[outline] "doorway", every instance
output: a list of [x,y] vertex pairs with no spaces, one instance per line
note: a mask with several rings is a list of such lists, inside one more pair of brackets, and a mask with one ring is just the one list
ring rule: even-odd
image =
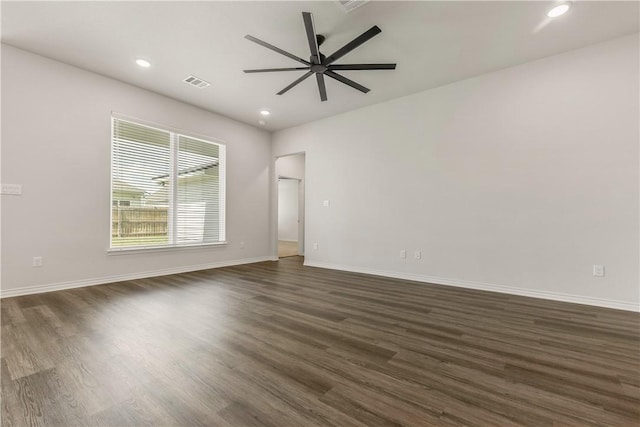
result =
[[298,228],[299,222],[299,211],[298,207],[299,201],[299,180],[291,178],[279,178],[278,183],[278,257],[298,256],[298,248],[299,232]]
[[305,157],[303,153],[276,158],[277,194],[278,199],[277,204],[277,240],[278,258],[294,256],[304,256],[304,187]]

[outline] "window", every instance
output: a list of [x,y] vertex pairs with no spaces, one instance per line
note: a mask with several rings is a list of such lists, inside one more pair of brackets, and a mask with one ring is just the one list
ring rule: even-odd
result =
[[114,250],[123,249],[184,246],[221,243],[225,241],[225,145],[120,118],[112,117],[111,200],[111,229],[110,248]]

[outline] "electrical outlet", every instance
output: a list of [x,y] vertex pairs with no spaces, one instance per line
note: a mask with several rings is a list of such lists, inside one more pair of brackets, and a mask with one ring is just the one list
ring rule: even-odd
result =
[[415,260],[416,259],[421,259],[421,252],[420,250],[416,250],[414,253]]
[[43,260],[41,256],[35,256],[37,257],[33,257],[32,264],[33,267],[42,267],[43,263]]
[[406,250],[401,250],[400,253],[400,258],[405,259],[407,255]]
[[318,250],[318,244],[319,243],[315,242],[313,244],[313,250]]
[[593,276],[596,277],[604,277],[605,273],[605,267],[602,265],[593,265]]

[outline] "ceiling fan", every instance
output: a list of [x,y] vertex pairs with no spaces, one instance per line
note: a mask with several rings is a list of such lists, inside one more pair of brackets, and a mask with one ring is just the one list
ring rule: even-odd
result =
[[321,101],[327,101],[326,87],[324,79],[325,75],[365,93],[369,92],[369,89],[335,72],[339,70],[392,70],[396,68],[396,64],[334,64],[334,62],[380,33],[381,29],[375,25],[326,58],[319,50],[319,46],[324,42],[325,38],[322,34],[316,34],[312,14],[308,12],[302,12],[306,33],[311,55],[308,61],[250,35],[246,35],[245,38],[256,43],[306,65],[302,67],[259,69],[242,70],[246,73],[253,73],[287,71],[307,70],[307,72],[276,94],[282,95],[315,73]]

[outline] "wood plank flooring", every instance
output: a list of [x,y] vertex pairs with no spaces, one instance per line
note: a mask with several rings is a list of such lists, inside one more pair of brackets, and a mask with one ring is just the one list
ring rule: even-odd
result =
[[298,256],[298,242],[286,241],[278,241],[278,255],[280,258],[294,256]]
[[1,300],[2,426],[162,426],[464,426],[640,426],[640,315],[634,313],[305,267],[299,257],[267,262]]

